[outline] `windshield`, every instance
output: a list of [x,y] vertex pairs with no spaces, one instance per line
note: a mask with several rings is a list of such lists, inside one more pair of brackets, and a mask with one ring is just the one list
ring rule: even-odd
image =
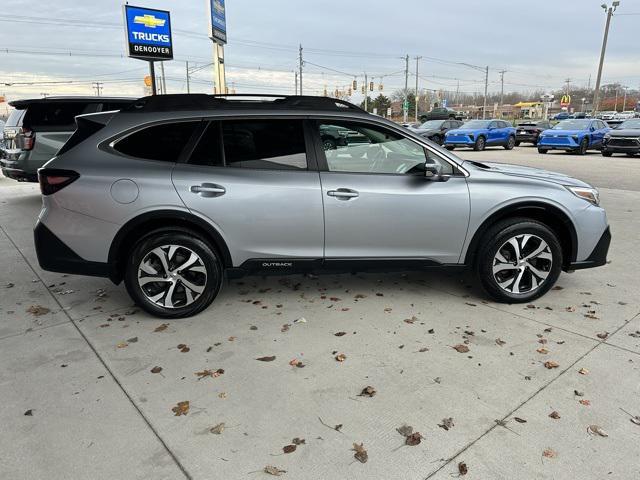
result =
[[572,119],[570,120],[566,120],[562,121],[553,127],[553,129],[558,130],[583,130],[588,128],[591,120],[584,120]]
[[620,126],[619,128],[638,129],[640,129],[640,119],[631,119],[633,120],[628,120],[623,122]]
[[421,129],[436,129],[440,128],[444,121],[445,120],[430,120],[425,122],[418,127]]
[[487,128],[488,126],[491,122],[490,120],[473,120],[463,124],[460,128],[465,129],[478,129]]

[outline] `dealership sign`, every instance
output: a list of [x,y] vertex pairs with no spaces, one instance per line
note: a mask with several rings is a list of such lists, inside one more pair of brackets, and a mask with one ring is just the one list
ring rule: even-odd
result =
[[225,5],[225,0],[207,0],[207,4],[209,13],[209,37],[216,42],[222,45],[227,44],[226,16]]
[[129,57],[152,61],[172,60],[173,56],[170,15],[167,11],[124,5],[124,15],[128,53]]

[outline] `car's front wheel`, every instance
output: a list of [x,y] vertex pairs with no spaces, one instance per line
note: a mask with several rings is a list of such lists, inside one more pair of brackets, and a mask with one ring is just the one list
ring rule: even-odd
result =
[[588,150],[589,143],[589,139],[585,137],[581,140],[578,150],[575,152],[579,155],[586,155],[586,154]]
[[547,154],[548,150],[549,149],[538,148],[538,153],[541,154]]
[[486,142],[484,137],[483,136],[479,136],[476,140],[474,145],[473,148],[475,151],[481,151],[485,149]]
[[165,318],[182,318],[194,315],[208,307],[217,295],[222,283],[222,264],[214,249],[207,243],[191,232],[171,231],[158,231],[141,238],[134,247],[127,260],[125,274],[125,284],[130,296],[142,309],[155,316]]
[[502,221],[489,229],[483,239],[478,252],[477,270],[481,284],[487,293],[498,302],[515,303],[529,302],[545,294],[555,283],[560,275],[562,263],[562,249],[556,234],[545,225],[535,220],[524,218],[515,218]]

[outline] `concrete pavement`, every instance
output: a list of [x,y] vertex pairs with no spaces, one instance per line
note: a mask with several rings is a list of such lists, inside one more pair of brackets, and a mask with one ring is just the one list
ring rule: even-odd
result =
[[[433,272],[415,273],[247,278],[227,284],[212,307],[191,319],[162,322],[136,310],[123,288],[103,279],[68,276],[39,270],[30,233],[40,204],[37,186],[0,182],[0,365],[0,424],[0,472],[11,479],[140,478],[271,478],[263,470],[268,464],[287,471],[282,478],[309,479],[443,479],[458,475],[458,463],[465,462],[469,479],[627,479],[640,477],[640,429],[623,410],[640,416],[640,299],[638,288],[640,226],[638,180],[640,159],[622,159],[629,188],[600,190],[608,211],[614,238],[607,267],[560,276],[557,288],[531,306],[497,304],[488,300],[463,276]],[[520,148],[513,151],[461,152],[463,157],[525,163],[533,160]],[[407,423],[424,437],[419,445],[408,446],[396,429]],[[362,443],[368,454],[367,464],[354,459],[353,443]],[[609,187],[617,181],[613,168],[609,175],[594,183]],[[189,400],[187,415],[175,416],[172,407]],[[292,453],[282,453],[295,437],[306,440]],[[358,396],[367,385],[375,388],[375,396]],[[607,438],[588,430],[590,424],[600,426]],[[447,417],[454,420],[449,430],[439,427]],[[210,428],[224,422],[221,434],[210,433]],[[225,370],[199,379],[197,372]],[[452,347],[463,344],[470,350],[461,354]],[[334,359],[341,352],[347,356],[342,363]],[[275,355],[270,363],[255,359]],[[303,368],[290,365],[291,360],[303,362]]]

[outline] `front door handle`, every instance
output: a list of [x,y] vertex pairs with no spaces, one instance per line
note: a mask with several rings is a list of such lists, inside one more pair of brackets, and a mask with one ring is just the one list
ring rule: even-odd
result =
[[216,197],[224,195],[226,193],[226,189],[218,184],[208,183],[203,183],[199,185],[194,185],[189,188],[192,193],[198,194],[204,197]]
[[331,190],[327,191],[327,195],[333,197],[346,200],[352,198],[358,197],[359,193],[355,190],[344,188],[339,188],[335,190]]

